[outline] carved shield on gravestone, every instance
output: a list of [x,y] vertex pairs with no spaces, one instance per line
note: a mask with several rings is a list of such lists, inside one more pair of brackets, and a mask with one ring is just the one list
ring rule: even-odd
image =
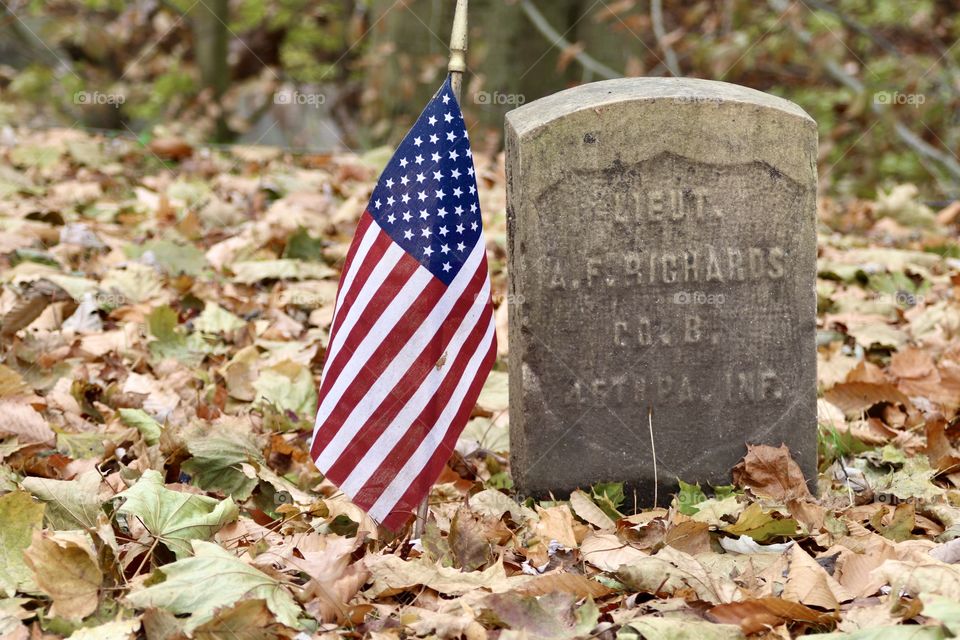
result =
[[719,485],[730,483],[730,471],[752,443],[787,444],[811,482],[816,475],[815,232],[817,135],[815,122],[793,102],[727,83],[682,79],[626,79],[589,84],[536,101],[507,114],[510,410],[512,473],[522,493],[558,495],[602,481],[625,481],[644,505],[651,502],[657,475],[661,505],[678,480]]

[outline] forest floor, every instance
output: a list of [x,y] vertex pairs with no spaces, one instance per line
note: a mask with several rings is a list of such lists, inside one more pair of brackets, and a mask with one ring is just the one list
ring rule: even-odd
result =
[[825,197],[819,204],[818,365],[821,460],[820,498],[812,496],[785,448],[753,446],[735,470],[733,487],[685,486],[669,507],[632,513],[619,485],[606,484],[575,493],[568,502],[517,502],[510,495],[507,441],[504,177],[501,158],[477,159],[502,351],[456,452],[432,494],[429,523],[421,539],[382,531],[320,476],[307,455],[319,375],[342,257],[388,150],[355,156],[290,156],[269,148],[195,149],[180,141],[106,139],[71,130],[6,130],[0,148],[0,278],[0,462],[0,638],[244,638],[303,637],[700,638],[779,637],[838,632],[865,638],[948,638],[960,634],[960,254],[956,242],[960,203],[935,212],[920,203],[909,185],[841,206]]

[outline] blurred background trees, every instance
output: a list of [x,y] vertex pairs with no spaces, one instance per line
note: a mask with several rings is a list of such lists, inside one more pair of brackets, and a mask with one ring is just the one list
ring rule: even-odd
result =
[[[112,130],[131,137],[178,136],[193,142],[267,143],[316,153],[344,146],[360,150],[397,141],[444,76],[453,2],[444,0],[6,0],[0,20],[0,124],[16,126],[71,126]],[[580,83],[620,76],[690,76],[734,82],[781,95],[800,104],[819,122],[821,136],[821,176],[834,194],[873,197],[877,187],[913,181],[928,201],[950,200],[960,194],[960,99],[960,2],[923,0],[704,0],[670,4],[661,0],[472,0],[468,81],[463,101],[475,146],[492,153],[500,149],[503,113],[519,104]]]

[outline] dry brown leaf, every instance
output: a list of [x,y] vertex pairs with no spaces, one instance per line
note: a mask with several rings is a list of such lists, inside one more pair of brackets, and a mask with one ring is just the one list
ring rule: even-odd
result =
[[822,555],[827,556],[839,553],[835,565],[834,577],[850,592],[857,597],[866,597],[876,594],[884,584],[883,579],[877,576],[873,571],[887,560],[896,559],[898,555],[891,544],[874,545],[870,553],[859,553],[851,551],[845,547],[837,546],[827,551]]
[[342,624],[359,622],[353,619],[354,608],[349,603],[368,579],[370,575],[366,568],[363,559],[349,566],[334,579],[323,582],[312,580],[304,586],[304,595],[308,598],[304,608],[319,621]]
[[939,545],[930,550],[929,555],[935,559],[948,564],[960,564],[960,537]]
[[185,140],[177,138],[158,138],[153,140],[149,144],[149,148],[152,153],[162,159],[178,161],[188,158],[193,154],[193,147]]
[[870,418],[866,420],[855,420],[847,424],[845,429],[839,429],[840,433],[848,433],[853,437],[866,444],[873,445],[880,445],[885,444],[899,435],[897,431],[889,427],[877,418]]
[[15,399],[8,399],[0,401],[0,435],[7,436],[16,436],[21,444],[36,443],[54,443],[55,435],[41,414],[28,404]]
[[866,360],[861,360],[848,374],[846,382],[851,383],[857,382],[877,384],[882,384],[890,382],[890,381],[884,370],[875,364]]
[[53,600],[50,614],[71,620],[78,621],[94,612],[99,604],[99,590],[103,579],[96,552],[85,533],[68,531],[58,532],[45,531],[34,531],[31,545],[23,552],[25,561],[33,572],[35,581],[39,588]]
[[667,529],[664,538],[664,543],[687,554],[694,555],[711,551],[711,540],[709,532],[710,526],[704,522],[689,520],[680,523]]
[[507,576],[502,562],[498,561],[482,572],[463,572],[453,568],[439,566],[426,559],[405,560],[395,555],[367,555],[364,561],[370,573],[372,584],[365,593],[371,597],[400,592],[421,585],[426,586],[446,595],[460,595],[480,588],[495,592],[500,592],[515,589],[531,579],[529,575]]
[[0,399],[10,398],[27,394],[32,392],[32,391],[17,371],[3,364],[0,364]]
[[664,547],[657,554],[637,560],[631,564],[622,566],[616,573],[620,580],[629,587],[634,590],[655,595],[667,595],[692,596],[702,601],[718,604],[736,601],[743,599],[743,594],[735,582],[727,576],[721,573],[709,571],[693,557],[670,547]]
[[810,534],[815,534],[823,528],[826,515],[826,509],[818,504],[809,501],[791,500],[787,500],[786,505],[790,515],[802,525],[804,531]]
[[913,347],[909,347],[895,352],[890,361],[889,373],[899,378],[924,378],[935,372],[935,364],[932,356],[926,351]]
[[649,554],[621,539],[615,533],[589,534],[583,541],[580,546],[581,557],[590,564],[603,571],[616,571],[621,565],[630,564],[649,555]]
[[748,445],[746,455],[734,468],[732,472],[734,484],[751,491],[756,495],[783,501],[813,499],[802,472],[791,456],[788,448],[785,444],[778,448],[767,445]]
[[887,383],[855,382],[846,382],[835,386],[825,393],[826,400],[838,407],[848,416],[857,417],[876,404],[883,402],[893,402],[908,407],[912,406],[908,398],[894,385]]
[[[241,600],[232,606],[218,610],[212,619],[192,631],[191,636],[194,640],[221,640],[227,638],[234,638],[238,640],[283,640],[294,637],[298,632],[276,621],[275,617],[262,599]],[[157,637],[149,633],[147,637]]]
[[952,444],[947,435],[947,422],[941,415],[928,421],[926,425],[926,446],[923,452],[928,458],[932,467],[942,473],[954,470],[960,465],[960,452]]
[[706,611],[707,618],[717,623],[738,624],[745,634],[755,634],[784,623],[800,622],[821,627],[831,626],[837,619],[836,614],[819,612],[802,604],[779,598],[759,598],[718,605]]
[[575,490],[570,496],[569,502],[572,509],[576,516],[601,530],[611,529],[615,528],[616,524],[587,494],[580,490]]
[[931,558],[929,561],[914,562],[891,560],[886,561],[876,571],[891,588],[894,593],[902,592],[915,596],[921,593],[935,593],[960,602],[960,567],[943,563]]
[[830,575],[823,567],[798,545],[794,543],[778,561],[766,569],[762,575],[767,581],[770,596],[780,591],[780,597],[809,606],[830,610],[836,610],[841,602],[852,600],[854,596]]
[[[457,611],[434,611],[426,608],[409,606],[404,609],[404,623],[418,635],[427,636],[433,634],[437,637],[442,638],[458,639],[464,637],[468,640],[485,640],[487,636],[486,630],[475,618],[475,612],[468,606],[464,606],[458,601]],[[385,640],[396,640],[399,636],[379,634]],[[374,639],[371,633],[371,640],[376,640]]]
[[467,507],[460,507],[451,522],[448,542],[459,567],[467,571],[472,571],[487,565],[493,557],[491,540],[486,537],[485,518],[479,514],[474,513]]
[[613,592],[612,590],[598,582],[583,575],[565,572],[556,572],[534,577],[515,591],[524,595],[537,596],[555,592],[562,592],[574,595],[578,598],[585,598],[590,597],[595,599],[603,597]]
[[534,529],[537,535],[547,542],[554,540],[569,548],[577,548],[577,539],[573,527],[574,522],[572,513],[568,505],[559,505],[546,508],[537,505],[536,509],[539,516],[539,520]]

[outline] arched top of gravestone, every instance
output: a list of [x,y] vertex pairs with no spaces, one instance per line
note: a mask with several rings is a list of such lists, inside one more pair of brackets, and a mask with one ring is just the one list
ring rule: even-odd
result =
[[523,136],[558,119],[583,110],[594,109],[625,102],[647,102],[669,100],[678,105],[704,105],[724,103],[739,103],[782,112],[787,115],[797,117],[815,125],[814,119],[795,103],[751,88],[725,82],[692,78],[622,78],[585,84],[553,94],[529,103],[507,113],[506,120],[518,136]]
[[559,179],[558,171],[574,172],[618,162],[630,166],[668,152],[701,163],[729,166],[758,162],[774,168],[800,184],[808,184],[815,171],[817,148],[817,124],[801,107],[787,100],[742,86],[716,81],[682,78],[626,78],[586,84],[539,99],[506,113],[506,148],[515,169],[524,174],[528,183],[540,173]]

